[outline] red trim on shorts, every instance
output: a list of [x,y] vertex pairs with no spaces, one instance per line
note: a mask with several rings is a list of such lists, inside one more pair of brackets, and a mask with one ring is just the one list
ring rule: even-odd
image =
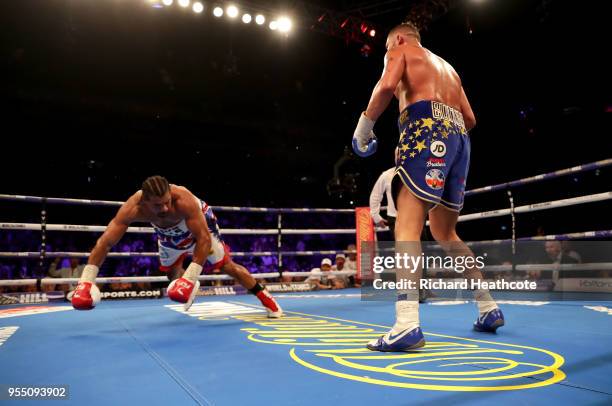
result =
[[183,262],[188,254],[187,252],[183,252],[179,257],[172,265],[168,266],[164,266],[160,264],[159,270],[163,272],[167,272],[174,268],[178,264]]
[[219,261],[214,264],[209,265],[205,265],[203,269],[203,272],[210,272],[216,269],[219,269],[229,262],[231,259],[230,250],[229,246],[225,243],[223,243],[225,254],[223,258]]
[[177,244],[175,249],[186,249],[191,248],[188,246],[194,242],[194,240],[193,236],[191,236],[182,241],[178,244]]
[[[208,264],[203,267],[203,272],[209,272],[222,267],[226,264],[232,259],[230,254],[231,250],[229,246],[225,243],[223,243],[225,254],[223,258],[219,261],[213,264]],[[189,253],[184,251],[179,257],[172,265],[166,266],[160,265],[159,269],[163,272],[167,272],[172,269],[181,262],[185,260],[185,259]]]

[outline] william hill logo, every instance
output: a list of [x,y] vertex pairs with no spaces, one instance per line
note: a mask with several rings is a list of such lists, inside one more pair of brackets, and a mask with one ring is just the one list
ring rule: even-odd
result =
[[[292,312],[280,319],[268,319],[264,314],[251,312],[247,314],[224,311],[232,319],[241,320],[251,325],[242,329],[252,343],[280,346],[288,353],[288,358],[306,368],[341,379],[346,379],[370,384],[400,388],[442,391],[492,391],[521,390],[551,385],[564,379],[565,375],[560,369],[564,362],[563,357],[550,351],[533,347],[457,337],[426,332],[427,346],[413,352],[403,353],[381,353],[368,351],[364,346],[367,341],[385,333],[389,327],[346,320]],[[235,310],[251,307],[242,303]]]

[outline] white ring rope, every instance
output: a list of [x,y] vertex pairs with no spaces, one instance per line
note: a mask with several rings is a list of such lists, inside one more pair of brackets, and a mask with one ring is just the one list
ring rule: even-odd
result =
[[[510,265],[498,265],[486,266],[480,271],[489,272],[522,271],[595,271],[612,270],[612,262],[600,263],[566,264],[519,264],[514,266]],[[36,284],[39,280],[42,285],[50,285],[70,283],[78,283],[79,278],[56,278],[46,277],[41,279],[28,279],[0,280],[0,286],[22,286]],[[143,277],[100,277],[96,278],[96,283],[104,284],[111,283],[127,283],[170,282],[166,276],[145,276]],[[317,273],[313,274],[307,271],[303,272],[283,272],[283,275],[290,276],[303,277],[329,275],[355,275],[357,271],[330,271]],[[203,281],[229,280],[234,279],[228,275],[201,275],[198,279]],[[273,273],[258,273],[250,274],[256,279],[276,278],[280,277],[280,273],[275,272]],[[451,269],[429,268],[427,272],[434,272],[438,271],[453,272]],[[458,272],[457,277],[462,276]]]
[[[533,176],[499,184],[491,185],[469,190],[465,192],[466,196],[527,184],[560,177],[573,173],[578,173],[601,168],[612,165],[612,158],[602,160]],[[96,205],[101,206],[120,206],[125,202],[116,201],[66,198],[46,197],[22,195],[0,194],[0,200],[53,203],[64,204]],[[213,206],[213,210],[239,212],[289,213],[353,213],[354,209],[316,208],[277,208],[255,207],[225,206]]]
[[[344,250],[323,250],[319,251],[281,251],[282,255],[287,256],[301,256],[324,255],[335,255],[339,253],[348,254],[356,253],[356,251]],[[115,258],[150,257],[155,257],[159,256],[159,252],[109,252],[106,257]],[[49,258],[88,258],[91,252],[46,252],[45,256]],[[36,258],[40,257],[40,252],[35,251],[29,252],[0,252],[0,258],[4,257],[27,258]],[[258,251],[256,252],[231,252],[231,256],[241,257],[248,256],[277,256],[278,251]]]
[[[94,225],[79,225],[57,224],[46,224],[46,231],[62,231],[85,232],[97,232],[101,233],[106,230],[106,226]],[[283,229],[281,234],[292,235],[321,234],[355,234],[355,229]],[[279,229],[221,229],[220,232],[225,235],[278,235]],[[36,223],[0,223],[0,229],[30,230],[37,231],[41,231],[41,225]],[[153,227],[128,227],[127,233],[154,233]]]
[[[100,277],[96,278],[96,284],[121,283],[137,283],[162,282],[169,283],[167,276],[145,276],[143,277]],[[46,277],[39,280],[42,285],[49,285],[73,283],[78,283],[81,278],[56,278]],[[28,279],[0,280],[0,286],[22,286],[36,284],[39,279]],[[201,275],[198,279],[202,281],[233,280],[232,276],[225,275]],[[276,278],[280,277],[280,273],[274,272],[272,273],[254,273],[250,275],[257,279]],[[324,275],[344,275],[348,276],[356,274],[356,271],[327,271]],[[307,277],[312,274],[308,271],[303,272],[283,272],[283,275],[302,277]],[[318,273],[313,276],[320,276],[324,273]]]
[[[612,191],[570,198],[519,206],[513,209],[502,209],[476,213],[467,214],[459,216],[458,221],[466,221],[503,216],[513,213],[524,213],[543,210],[601,201],[612,199]],[[46,224],[46,231],[105,232],[106,226],[88,225]],[[355,234],[355,229],[280,229],[281,233],[287,235],[328,234]],[[224,229],[220,230],[222,234],[229,235],[279,235],[279,228],[274,229]],[[37,230],[41,230],[42,225],[34,223],[0,223],[0,229]],[[126,232],[133,233],[154,233],[153,227],[129,227]]]
[[[89,205],[98,206],[112,206],[116,207],[125,204],[121,201],[96,200],[88,199],[64,198],[33,196],[23,195],[0,194],[0,200],[17,201],[54,203],[59,204]],[[276,208],[254,207],[226,206],[212,206],[212,210],[228,212],[250,212],[273,213],[354,213],[354,209],[318,208]]]
[[509,208],[469,214],[460,215],[458,221],[468,221],[478,219],[497,217],[511,214],[512,212],[517,213],[524,213],[550,209],[564,207],[581,204],[608,200],[612,199],[612,191],[606,192],[552,201],[537,203],[515,207],[513,210]]

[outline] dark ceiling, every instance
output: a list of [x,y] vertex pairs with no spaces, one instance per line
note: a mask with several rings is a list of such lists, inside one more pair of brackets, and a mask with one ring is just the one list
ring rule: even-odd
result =
[[[216,204],[284,206],[342,206],[366,202],[371,185],[381,171],[392,165],[397,109],[395,104],[383,115],[376,129],[382,145],[377,156],[366,159],[348,158],[337,173],[342,187],[330,196],[327,185],[334,177],[334,166],[350,142],[356,120],[365,106],[382,68],[383,49],[378,41],[366,57],[361,45],[308,29],[312,15],[296,16],[296,29],[287,38],[264,28],[213,18],[208,10],[200,16],[177,8],[155,9],[143,1],[5,0],[0,4],[3,137],[0,193],[7,193],[123,199],[148,175],[160,173]],[[609,108],[609,67],[603,58],[609,46],[592,53],[591,47],[604,42],[603,27],[596,20],[601,3],[539,0],[453,2],[445,13],[438,6],[423,34],[423,44],[452,63],[462,77],[480,124],[472,133],[473,155],[468,187],[476,187],[610,157]],[[375,24],[381,31],[401,22],[407,14],[422,15],[422,3],[390,1],[368,2],[359,1],[307,3],[340,13],[348,11]],[[252,9],[305,10],[299,3],[250,3]]]

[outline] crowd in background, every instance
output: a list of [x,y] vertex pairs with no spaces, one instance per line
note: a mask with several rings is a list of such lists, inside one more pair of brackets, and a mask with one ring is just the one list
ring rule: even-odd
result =
[[[0,279],[18,279],[56,277],[79,277],[87,258],[46,258],[41,268],[38,258],[1,258],[0,263]],[[229,235],[224,238],[232,252],[257,252],[270,251],[275,255],[263,256],[235,256],[234,260],[244,266],[253,274],[278,272],[277,237],[266,235],[253,235],[243,236]],[[128,258],[107,258],[100,269],[99,276],[103,277],[152,276],[166,275],[159,268],[159,259],[154,256],[140,256]],[[326,250],[345,250],[352,239],[342,235],[304,235],[284,237],[283,251]],[[53,233],[47,239],[46,252],[88,252],[95,241],[96,235],[88,233]],[[31,231],[9,231],[0,232],[0,251],[11,252],[20,252],[25,251],[36,252],[40,250],[40,233]],[[126,234],[111,252],[157,252],[157,237],[153,234]],[[293,272],[308,272],[319,265],[322,256],[282,256],[282,270]],[[127,284],[109,284],[108,288],[116,291],[134,289],[137,285]],[[43,285],[47,291],[53,287],[59,290],[71,290],[69,285]],[[0,291],[27,291],[27,287],[0,287]],[[306,275],[302,278],[293,278],[285,277],[284,281],[293,280],[298,281],[306,279]],[[233,284],[233,281],[218,281],[219,286]],[[148,283],[139,288],[151,287]],[[356,249],[353,244],[349,249]],[[218,270],[211,273],[219,274]]]
[[[330,270],[356,270],[355,255],[344,256],[283,256],[281,271],[286,272],[304,272],[304,277],[286,276],[279,280],[271,279],[266,282],[308,282],[314,289],[334,289],[358,285],[354,278],[342,277],[335,278],[324,275]],[[0,263],[0,279],[16,279],[62,277],[79,277],[86,258],[46,258],[41,268],[38,258],[1,258]],[[100,269],[99,276],[111,277],[144,276],[158,276],[166,275],[159,270],[159,259],[153,255],[127,258],[108,258]],[[351,241],[355,236],[343,235],[307,235],[284,235],[282,251],[327,250],[356,250]],[[527,263],[546,263],[575,264],[584,262],[580,253],[573,249],[570,241],[548,241],[538,246],[539,252],[527,259]],[[97,233],[51,233],[47,240],[46,248],[48,252],[58,251],[87,252],[95,242]],[[225,240],[234,252],[256,252],[268,251],[275,253],[277,249],[277,237],[269,235],[226,235]],[[0,251],[30,251],[37,252],[40,248],[40,233],[31,231],[5,231],[0,234]],[[153,234],[126,234],[114,248],[112,252],[157,252],[157,237]],[[279,272],[278,255],[264,256],[235,256],[234,260],[244,266],[253,274]],[[535,271],[518,273],[514,271],[502,272],[486,272],[485,277],[489,279],[520,277],[535,279],[553,279],[559,275],[550,270]],[[150,289],[152,285],[147,283],[137,284],[115,283],[102,288],[113,291]],[[563,277],[611,277],[610,272],[591,272],[571,271],[563,273]],[[0,287],[0,292],[36,291],[36,286],[20,286],[16,287]],[[486,265],[512,264],[500,254],[497,258],[490,257]],[[57,285],[43,285],[42,290],[72,290],[71,284]],[[234,285],[234,280],[206,281],[202,285]],[[246,227],[257,228],[255,224],[244,223]],[[159,283],[152,286],[163,287],[167,283]],[[445,276],[428,273],[428,277]],[[314,227],[323,227],[327,225],[318,223]],[[331,223],[328,228],[335,227]],[[212,273],[220,274],[218,270]]]

